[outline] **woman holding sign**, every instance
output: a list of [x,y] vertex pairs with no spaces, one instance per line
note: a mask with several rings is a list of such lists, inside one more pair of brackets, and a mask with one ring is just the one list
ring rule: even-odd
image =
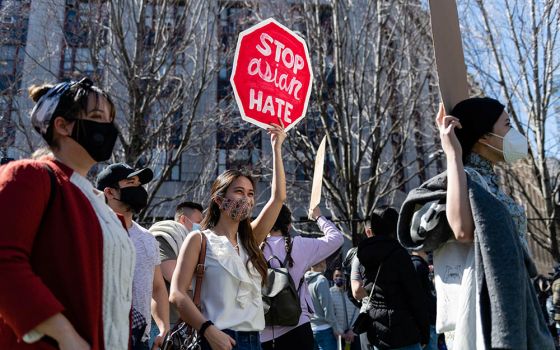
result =
[[[436,120],[447,160],[446,195],[446,216],[454,237],[434,252],[434,264],[436,272],[436,287],[438,294],[438,304],[445,300],[452,300],[453,295],[446,293],[445,281],[451,266],[464,266],[460,282],[462,291],[458,295],[457,309],[450,304],[445,307],[438,306],[437,323],[438,330],[455,330],[453,349],[501,348],[506,349],[554,349],[552,338],[547,328],[529,277],[536,276],[536,268],[530,257],[525,236],[527,232],[527,220],[523,207],[508,196],[498,187],[499,181],[493,167],[503,161],[511,163],[526,157],[528,153],[528,141],[522,134],[511,126],[510,119],[502,103],[490,98],[471,98],[459,102],[447,116],[441,106]],[[462,251],[466,257],[460,264],[454,264]]]
[[[177,308],[183,320],[198,330],[203,339],[202,350],[236,350],[261,349],[259,334],[265,326],[261,289],[267,274],[267,266],[259,246],[272,228],[286,198],[286,189],[281,147],[286,135],[283,126],[272,124],[269,130],[273,152],[273,174],[270,199],[256,219],[250,220],[255,198],[254,181],[251,176],[236,170],[227,170],[218,177],[213,184],[207,211],[201,224],[203,232],[190,234],[183,243],[171,284],[170,300]],[[198,310],[191,298],[187,295],[201,250],[202,234],[206,237],[207,244],[205,266],[205,272],[201,286],[201,301],[202,311]]]

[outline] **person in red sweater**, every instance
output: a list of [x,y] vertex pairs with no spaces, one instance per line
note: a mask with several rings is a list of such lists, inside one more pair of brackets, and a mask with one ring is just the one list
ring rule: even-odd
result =
[[2,223],[0,234],[0,338],[0,349],[18,350],[23,349],[44,350],[51,349],[94,350],[127,349],[129,342],[129,318],[134,260],[134,248],[119,218],[105,205],[102,192],[97,191],[85,177],[93,165],[110,157],[118,132],[114,124],[115,108],[108,95],[86,78],[81,81],[30,87],[30,95],[36,103],[31,113],[31,123],[48,144],[53,156],[34,160],[13,161],[0,167],[0,219]]

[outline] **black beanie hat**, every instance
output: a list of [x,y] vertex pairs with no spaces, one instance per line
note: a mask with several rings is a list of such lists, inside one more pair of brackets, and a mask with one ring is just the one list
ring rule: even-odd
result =
[[486,97],[474,97],[462,101],[455,105],[449,114],[458,118],[462,126],[462,129],[455,128],[455,131],[462,148],[463,162],[466,162],[468,156],[471,152],[473,147],[478,140],[487,133],[492,132],[494,125],[506,107],[498,101],[494,99]]

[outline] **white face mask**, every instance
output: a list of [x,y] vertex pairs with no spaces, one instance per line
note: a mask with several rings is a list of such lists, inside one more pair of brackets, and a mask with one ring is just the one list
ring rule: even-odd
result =
[[504,137],[493,133],[489,133],[492,135],[502,139],[502,150],[485,143],[481,143],[499,152],[503,153],[504,160],[509,163],[512,163],[523,158],[527,157],[528,153],[528,144],[527,140],[520,132],[513,128],[511,128]]

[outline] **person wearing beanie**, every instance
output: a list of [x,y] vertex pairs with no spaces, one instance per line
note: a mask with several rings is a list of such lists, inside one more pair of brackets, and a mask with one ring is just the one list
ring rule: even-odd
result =
[[489,191],[505,205],[510,213],[516,227],[516,232],[524,247],[527,248],[526,236],[527,226],[527,220],[523,207],[508,196],[499,188],[499,180],[493,168],[497,163],[506,161],[512,163],[527,156],[528,150],[527,139],[518,131],[511,126],[511,122],[503,104],[494,99],[486,97],[474,97],[460,102],[453,108],[449,116],[446,116],[441,105],[437,120],[442,142],[443,149],[447,159],[448,185],[447,199],[447,218],[457,241],[472,242],[474,235],[474,225],[467,193],[465,168],[474,170],[473,181],[480,181],[484,188],[488,184]]
[[80,80],[30,87],[30,95],[36,103],[31,113],[31,124],[47,143],[49,150],[37,159],[26,159],[13,161],[0,167],[0,219],[3,223],[0,235],[0,339],[0,349],[21,350],[71,349],[76,350],[128,349],[133,276],[135,257],[134,246],[119,218],[105,203],[102,193],[96,190],[87,178],[87,174],[94,165],[110,158],[118,133],[115,123],[115,108],[109,95],[94,85],[90,79]]
[[[498,177],[494,170],[495,165],[502,162],[513,163],[528,156],[528,142],[524,135],[513,127],[503,104],[494,99],[486,97],[475,97],[458,102],[447,116],[441,104],[436,120],[447,163],[447,172],[444,176],[445,216],[449,224],[452,238],[434,251],[434,264],[438,297],[438,312],[436,324],[438,330],[455,330],[446,333],[446,338],[453,349],[506,348],[523,349],[554,349],[552,338],[546,327],[530,279],[536,275],[536,268],[530,256],[526,239],[527,229],[527,218],[523,207],[500,189]],[[458,270],[453,275],[462,277],[457,282],[461,287],[457,304],[449,304],[443,309],[439,304],[451,299],[446,285],[451,265]],[[448,305],[457,305],[460,310],[456,310]],[[423,188],[436,188],[426,184]]]

